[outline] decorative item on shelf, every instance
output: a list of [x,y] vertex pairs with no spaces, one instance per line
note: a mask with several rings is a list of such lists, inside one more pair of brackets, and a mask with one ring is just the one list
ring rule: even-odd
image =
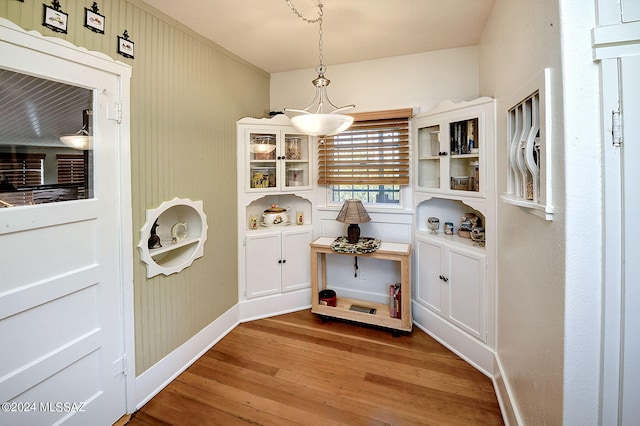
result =
[[301,137],[289,136],[291,137],[285,137],[285,160],[300,160],[302,156],[301,151],[302,153],[302,141]]
[[474,246],[483,247],[485,246],[485,229],[482,227],[474,227],[471,231],[471,235],[470,233],[471,238],[474,242]]
[[440,226],[440,223],[439,218],[435,217],[429,217],[427,220],[427,225],[428,229],[430,229],[432,234],[436,234],[439,232],[437,232]]
[[275,204],[272,204],[271,207],[265,210],[262,215],[262,222],[263,226],[278,225],[286,225],[290,224],[288,213],[288,208],[279,207]]
[[350,244],[354,244],[358,243],[360,236],[360,229],[358,225],[361,223],[369,222],[371,220],[361,201],[356,199],[350,199],[345,201],[342,208],[337,217],[336,220],[343,223],[349,224],[347,232],[347,239]]
[[158,221],[157,218],[151,228],[149,240],[148,238],[148,248],[151,249],[161,248],[162,247],[160,238],[157,234],[156,229],[159,225],[158,226]]
[[465,213],[461,218],[461,223],[458,230],[458,235],[461,237],[471,239],[471,230],[475,227],[481,226],[480,219],[476,214],[472,213]]
[[172,239],[172,243],[176,243],[183,240],[187,237],[188,233],[187,227],[187,223],[183,222],[180,222],[173,225],[171,231]]
[[249,228],[253,230],[258,229],[258,216],[254,214],[252,215],[251,216],[249,222]]
[[469,190],[469,182],[470,178],[467,176],[458,176],[456,177],[451,177],[451,185],[450,185],[452,190],[462,190],[464,191]]
[[332,307],[336,307],[337,305],[337,299],[336,292],[333,290],[328,289],[324,289],[319,292],[319,303],[320,305],[324,305]]
[[304,223],[304,212],[302,211],[297,211],[296,214],[296,224],[299,225],[303,225]]
[[444,227],[444,234],[449,235],[453,235],[454,231],[454,226],[452,222],[445,222]]
[[86,108],[83,112],[83,126],[77,133],[70,135],[66,135],[60,136],[60,141],[65,145],[78,150],[91,150],[93,147],[93,139],[91,135],[91,123],[92,111]]
[[[304,134],[323,137],[337,134],[347,129],[353,122],[353,117],[347,115],[339,114],[339,112],[356,107],[353,105],[348,105],[341,107],[337,107],[330,101],[326,92],[326,87],[330,84],[330,80],[325,77],[326,67],[323,63],[323,54],[322,50],[323,44],[323,30],[322,26],[323,20],[323,3],[318,4],[319,12],[318,10],[319,17],[316,19],[307,19],[297,10],[290,0],[285,0],[293,12],[304,21],[308,23],[319,23],[319,65],[315,68],[318,75],[312,82],[316,89],[314,98],[309,105],[302,109],[285,108],[285,112],[295,112],[300,114],[291,118],[291,124],[299,131]],[[335,109],[329,113],[324,112],[324,105],[329,105]],[[310,109],[315,106],[315,108],[312,113]]]
[[275,137],[272,135],[258,135],[251,139],[249,146],[249,150],[253,153],[256,160],[275,160],[275,148],[276,150]]
[[360,238],[358,242],[354,244],[349,242],[346,237],[342,236],[335,239],[331,244],[330,248],[334,251],[341,253],[346,253],[365,254],[374,252],[381,246],[381,240],[376,238],[364,237]]
[[389,303],[390,317],[395,318],[401,319],[401,283],[390,284],[389,289],[390,300]]
[[304,185],[304,169],[298,168],[287,168],[287,186],[300,186]]

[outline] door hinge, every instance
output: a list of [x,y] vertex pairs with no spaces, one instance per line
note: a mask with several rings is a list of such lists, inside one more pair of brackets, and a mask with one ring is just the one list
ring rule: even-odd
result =
[[615,147],[619,147],[623,144],[622,127],[622,122],[620,109],[612,110],[612,145]]
[[128,356],[124,355],[123,356],[112,363],[112,369],[113,377],[115,377],[122,374],[122,375],[126,376],[127,375],[126,368],[126,361],[127,357]]
[[108,115],[108,119],[111,120],[115,121],[119,124],[123,123],[122,122],[123,111],[123,107],[121,102],[118,102],[113,105],[113,113]]

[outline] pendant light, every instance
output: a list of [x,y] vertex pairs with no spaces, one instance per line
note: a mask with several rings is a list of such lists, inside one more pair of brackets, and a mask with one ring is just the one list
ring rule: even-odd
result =
[[93,139],[90,133],[90,118],[92,115],[92,111],[87,109],[83,110],[83,126],[77,133],[70,135],[61,136],[60,141],[67,146],[75,149],[82,150],[88,150],[92,149],[92,145]]
[[[323,31],[322,27],[323,17],[323,5],[318,3],[319,11],[319,17],[314,20],[305,19],[300,12],[294,7],[290,0],[285,0],[293,12],[303,20],[308,23],[319,23],[319,65],[315,68],[318,75],[312,82],[316,89],[314,98],[309,105],[302,109],[284,108],[286,112],[300,113],[290,119],[292,124],[301,133],[313,136],[328,136],[340,133],[350,127],[353,122],[353,117],[339,113],[345,110],[350,109],[355,107],[355,105],[348,105],[341,107],[337,107],[329,100],[326,87],[331,83],[329,79],[325,77],[326,67],[323,63]],[[334,109],[329,112],[325,111],[325,107],[331,107]]]

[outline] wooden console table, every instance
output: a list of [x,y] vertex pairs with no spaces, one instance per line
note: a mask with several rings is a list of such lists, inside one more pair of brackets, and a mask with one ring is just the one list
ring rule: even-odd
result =
[[[411,303],[410,256],[411,248],[410,244],[382,242],[380,247],[374,253],[362,254],[337,252],[331,249],[331,243],[336,239],[331,237],[320,237],[310,244],[311,249],[312,299],[312,312],[319,315],[343,319],[375,325],[396,330],[409,332],[412,328]],[[337,297],[337,306],[335,307],[319,304],[319,291],[327,288],[326,259],[327,253],[339,256],[353,256],[389,260],[400,262],[401,275],[400,279],[401,291],[401,318],[391,318],[389,305],[361,300]],[[353,305],[375,308],[375,314],[365,313],[348,309]],[[321,288],[317,281],[321,278]],[[319,275],[319,258],[321,271]]]

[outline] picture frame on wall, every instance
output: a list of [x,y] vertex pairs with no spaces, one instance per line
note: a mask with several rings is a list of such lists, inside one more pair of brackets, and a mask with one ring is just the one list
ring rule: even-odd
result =
[[104,34],[105,22],[105,16],[100,14],[98,7],[95,1],[91,9],[85,8],[85,21],[84,26],[92,31],[97,33]]
[[67,33],[68,18],[68,14],[60,10],[60,3],[56,0],[52,2],[53,7],[45,5],[44,4],[43,21],[42,25],[56,32],[63,33]]
[[117,53],[127,58],[134,59],[134,50],[135,44],[133,41],[129,40],[129,36],[127,31],[125,30],[122,36],[118,36],[118,46]]

